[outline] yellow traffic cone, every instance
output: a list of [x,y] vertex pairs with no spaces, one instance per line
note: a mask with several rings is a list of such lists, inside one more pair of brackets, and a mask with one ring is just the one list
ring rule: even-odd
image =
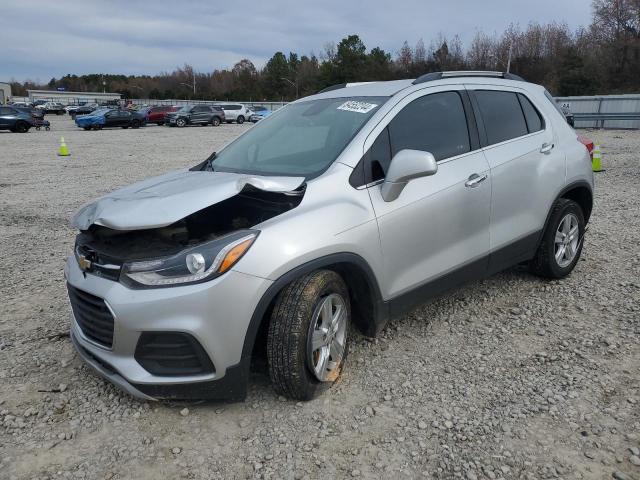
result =
[[592,154],[592,168],[593,172],[601,172],[602,170],[602,156],[600,147],[599,143],[597,143],[594,148]]
[[61,137],[59,150],[58,151],[58,156],[70,156],[69,150],[67,146],[63,137]]

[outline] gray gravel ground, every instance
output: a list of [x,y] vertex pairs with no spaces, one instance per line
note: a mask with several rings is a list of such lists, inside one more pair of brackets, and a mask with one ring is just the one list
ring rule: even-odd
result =
[[[137,402],[91,374],[75,355],[67,335],[70,319],[61,269],[75,238],[67,220],[82,204],[99,195],[147,176],[193,164],[249,126],[230,125],[176,129],[152,126],[139,130],[81,131],[66,118],[52,118],[52,132],[34,131],[23,135],[0,132],[0,300],[0,478],[49,479],[65,478],[146,479],[171,478],[393,478],[532,479],[640,479],[640,187],[640,131],[587,132],[603,143],[605,172],[598,175],[596,205],[581,261],[569,279],[547,282],[516,268],[444,296],[391,323],[377,340],[356,336],[346,371],[338,384],[319,399],[301,404],[275,396],[264,373],[255,373],[246,403],[173,404]],[[62,159],[55,155],[62,133],[73,155]]]

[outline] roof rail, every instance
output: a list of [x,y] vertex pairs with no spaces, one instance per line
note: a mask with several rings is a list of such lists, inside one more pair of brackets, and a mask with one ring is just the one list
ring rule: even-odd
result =
[[425,74],[415,79],[412,83],[414,85],[431,81],[449,78],[472,77],[480,77],[499,78],[518,81],[524,81],[523,78],[515,74],[507,72],[487,71],[446,71],[444,72],[433,72]]
[[374,81],[364,81],[362,82],[357,82],[343,83],[330,86],[323,89],[316,93],[321,93],[328,92],[334,90],[362,85],[372,83],[378,83]]
[[336,84],[325,88],[317,92],[319,95],[319,93],[323,93],[347,87],[347,83],[343,83],[341,84]]

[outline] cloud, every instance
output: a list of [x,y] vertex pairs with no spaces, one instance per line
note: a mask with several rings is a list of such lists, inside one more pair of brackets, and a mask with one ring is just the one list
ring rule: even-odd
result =
[[589,0],[544,0],[521,2],[498,0],[487,2],[460,0],[452,2],[409,0],[368,0],[309,2],[288,0],[216,2],[206,0],[168,1],[113,0],[109,2],[94,2],[83,0],[4,0],[3,5],[3,26],[0,30],[0,42],[3,46],[0,78],[37,79],[44,81],[70,73],[80,74],[91,73],[155,74],[188,63],[203,71],[229,67],[242,58],[248,58],[260,68],[275,51],[294,51],[300,54],[319,53],[327,42],[337,42],[347,34],[358,33],[369,48],[379,46],[394,54],[406,39],[412,44],[422,37],[427,44],[440,33],[449,36],[458,34],[466,44],[478,29],[490,34],[502,32],[511,22],[525,26],[530,22],[566,21],[572,28],[590,23]]

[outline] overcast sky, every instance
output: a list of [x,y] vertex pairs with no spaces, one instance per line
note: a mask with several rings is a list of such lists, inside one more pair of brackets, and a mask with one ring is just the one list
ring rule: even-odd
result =
[[477,30],[499,34],[512,22],[525,26],[532,21],[542,22],[565,21],[572,29],[590,22],[590,0],[325,0],[318,2],[299,0],[228,0],[115,0],[107,1],[75,0],[2,0],[2,25],[0,29],[0,79],[37,80],[44,82],[68,73],[82,74],[93,73],[153,74],[171,70],[186,63],[193,64],[198,71],[211,71],[216,68],[229,68],[241,58],[250,58],[259,69],[274,52],[319,53],[327,42],[337,42],[346,35],[354,33],[360,35],[368,49],[379,46],[395,55],[405,39],[413,46],[422,37],[427,46],[440,33],[449,36],[459,34],[465,46]]

